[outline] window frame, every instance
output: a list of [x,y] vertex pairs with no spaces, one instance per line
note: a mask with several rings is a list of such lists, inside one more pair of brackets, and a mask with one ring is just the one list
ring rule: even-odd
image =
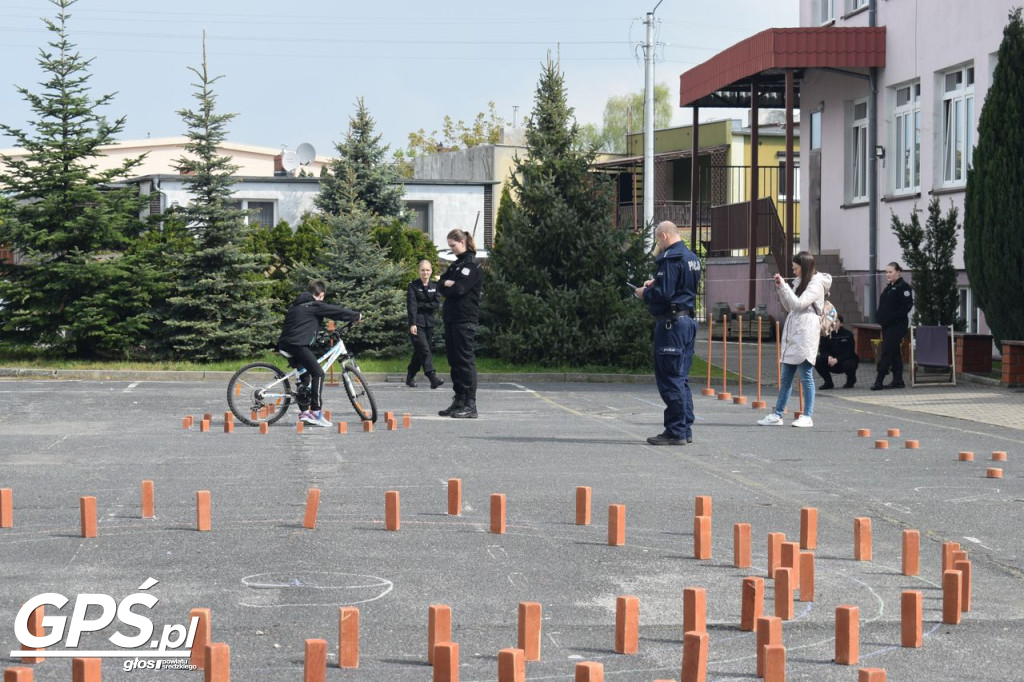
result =
[[[894,195],[919,194],[921,187],[921,84],[918,80],[896,86],[892,90],[893,113],[891,122],[892,128],[891,152],[892,166],[892,191]],[[908,101],[904,104],[899,103],[900,92],[909,89]],[[912,126],[912,138],[907,137],[908,126]]]
[[[938,73],[938,104],[939,126],[936,133],[939,138],[936,146],[940,153],[937,160],[939,185],[945,188],[958,188],[966,186],[968,168],[973,164],[973,144],[975,136],[975,94],[974,90],[975,74],[973,63],[968,63],[955,68]],[[954,89],[949,89],[948,78],[957,76],[961,78]]]
[[836,18],[835,13],[835,0],[814,0],[814,12],[816,13],[817,23],[821,25],[829,24],[834,22]]
[[245,225],[253,225],[252,219],[254,216],[248,211],[253,210],[263,210],[259,208],[250,209],[250,202],[256,204],[270,204],[271,222],[267,225],[260,222],[256,222],[257,225],[261,225],[267,229],[272,229],[278,223],[278,208],[277,201],[273,199],[261,198],[245,198],[233,197],[230,202],[232,207],[246,212],[244,218]]
[[[418,214],[421,208],[424,216],[422,230],[428,237],[432,239],[433,219],[433,200],[406,200],[404,203],[405,210]],[[411,221],[410,226],[415,227],[412,223],[416,221]]]
[[[868,176],[868,164],[870,160],[870,151],[868,147],[867,133],[868,131],[867,98],[851,101],[850,112],[848,159],[847,168],[848,173],[847,186],[847,191],[850,203],[866,203],[869,199]],[[864,114],[862,118],[857,118],[857,110],[860,105],[864,105]]]

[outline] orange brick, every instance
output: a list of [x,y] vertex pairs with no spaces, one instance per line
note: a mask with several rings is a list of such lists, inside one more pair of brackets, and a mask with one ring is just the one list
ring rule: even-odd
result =
[[776,617],[768,616],[763,616],[757,619],[756,630],[757,634],[756,639],[756,673],[758,677],[765,677],[765,651],[768,646],[782,644],[782,620]]
[[582,662],[575,665],[574,682],[604,682],[604,671],[603,664],[594,662]]
[[871,430],[866,428],[860,428],[862,429],[858,429],[858,434],[857,432],[858,437],[870,437],[871,435]]
[[818,522],[818,508],[808,507],[801,508],[800,525],[800,535],[799,548],[805,550],[812,550],[817,548]]
[[1003,471],[1001,468],[991,467],[986,469],[986,476],[989,478],[1003,478]]
[[993,451],[991,457],[991,461],[1007,461],[1007,453],[1004,451]]
[[224,643],[212,643],[207,645],[206,650],[207,667],[204,672],[204,682],[230,682],[230,648],[228,644]]
[[196,628],[190,655],[189,663],[201,670],[206,668],[207,661],[206,657],[207,647],[211,642],[211,608],[194,608],[190,610],[189,621],[196,619]]
[[859,659],[859,608],[851,605],[842,605],[835,608],[835,662],[840,665],[856,665]]
[[799,586],[800,572],[800,564],[799,560],[800,550],[798,542],[784,542],[781,546],[781,567],[791,568],[791,588],[795,589]]
[[8,488],[4,488],[0,490],[0,528],[9,528],[13,527],[13,500],[12,489]]
[[198,491],[196,495],[197,505],[197,531],[211,531],[212,523],[211,495],[210,491]]
[[780,643],[766,646],[764,654],[764,682],[785,682],[786,676],[786,647]]
[[233,412],[229,411],[225,411],[223,420],[225,424],[226,423],[233,422],[234,418]]
[[[338,636],[339,662],[339,668],[356,669],[359,665],[359,609],[355,607],[339,607],[339,632]],[[450,638],[450,628],[446,636]]]
[[373,432],[373,423],[367,419],[362,422],[363,430],[365,432]]
[[888,449],[889,445],[888,440],[876,440],[874,445],[875,449]]
[[336,425],[338,434],[348,434],[348,426],[346,422],[337,422]]
[[459,678],[459,644],[452,642],[441,642],[436,645],[434,655],[433,682],[458,682]]
[[638,598],[634,596],[619,596],[616,601],[616,621],[614,646],[616,653],[625,654],[636,654],[638,650],[638,638],[639,604]]
[[307,529],[314,529],[316,524],[321,495],[320,489],[316,488],[309,488],[307,495],[307,499],[303,527]]
[[720,401],[731,401],[732,397],[732,394],[728,392],[721,392],[717,394],[717,399]]
[[390,411],[386,411],[384,415],[385,422],[386,421],[390,421],[388,420],[394,419],[394,413]]
[[799,555],[800,572],[799,577],[799,599],[803,602],[813,602],[815,598],[815,558],[813,553],[809,551],[801,551]]
[[387,491],[385,495],[385,529],[389,531],[396,531],[400,530],[400,498],[399,491]]
[[[27,631],[32,635],[36,637],[42,637],[46,634],[43,625],[43,621],[45,614],[45,606],[40,605],[31,612],[27,618],[26,627]],[[22,663],[31,664],[42,663],[45,659],[41,657],[27,657],[23,656],[21,659]],[[21,650],[26,651],[40,651],[41,649],[34,648],[21,644]]]
[[887,431],[887,436],[890,437],[899,437],[901,434],[900,429],[896,428],[889,428]]
[[203,419],[200,423],[200,432],[206,433],[210,433],[210,428],[211,422],[207,419]]
[[403,428],[411,428],[411,413],[404,413],[403,415],[402,424]]
[[694,558],[700,560],[707,560],[711,558],[712,552],[711,518],[708,516],[698,516],[694,518]]
[[759,577],[745,577],[742,582],[740,631],[755,631],[758,621],[763,615],[764,589],[764,579]]
[[942,544],[941,549],[942,553],[941,564],[941,571],[944,572],[953,568],[952,563],[953,552],[960,550],[960,546],[959,543],[948,541],[943,543]]
[[397,430],[398,427],[396,419],[392,417],[392,418],[386,420],[386,430],[391,431]]
[[225,433],[233,433],[234,431],[234,423],[229,421],[230,422],[225,422],[223,426],[223,429]]
[[97,537],[97,521],[96,498],[93,496],[82,496],[80,502],[81,537],[85,538],[93,538]]
[[524,650],[525,661],[540,661],[541,650],[542,606],[537,602],[520,602],[518,606],[518,637],[517,642],[518,648]]
[[498,659],[498,682],[525,682],[525,661],[523,649],[509,648],[499,650]]
[[296,433],[303,433],[304,431],[304,424],[301,420],[296,422]]
[[695,510],[694,517],[703,516],[712,517],[712,497],[705,495],[703,496],[697,496],[695,499]]
[[886,682],[887,678],[885,670],[880,668],[861,668],[858,672],[858,682]]
[[858,517],[854,519],[854,559],[860,561],[872,561],[872,538],[871,519],[867,517]]
[[684,639],[682,669],[681,682],[705,682],[707,677],[707,670],[709,637],[707,632],[685,632]]
[[920,648],[923,644],[923,597],[922,592],[909,590],[901,593],[901,645],[905,647]]
[[451,640],[451,625],[452,621],[451,614],[451,606],[440,604],[434,604],[429,607],[428,612],[428,664],[434,665],[434,652],[436,644]]
[[323,410],[324,416],[327,421],[331,421],[331,410]]
[[608,514],[608,544],[611,546],[621,546],[625,544],[625,523],[626,509],[625,505],[617,504],[609,505]]
[[25,667],[14,667],[5,669],[4,673],[3,682],[33,682],[33,669]]
[[768,533],[768,540],[767,550],[768,560],[768,577],[772,580],[774,577],[775,569],[779,567],[781,562],[781,546],[785,539],[784,533]]
[[447,484],[447,515],[461,516],[461,504],[462,492],[461,479],[457,478],[449,478]]
[[589,486],[577,486],[575,494],[575,521],[576,525],[590,525],[591,521],[591,509],[592,491]]
[[902,574],[906,576],[915,576],[919,575],[919,566],[920,536],[919,531],[908,529],[902,532]]
[[192,423],[192,418],[188,416],[187,416],[182,419],[182,428],[184,429],[188,429],[191,427]]
[[142,518],[153,518],[155,514],[154,505],[154,484],[152,480],[143,480],[141,486],[141,512]]
[[971,561],[966,560],[959,560],[954,562],[953,568],[961,573],[961,612],[969,612],[971,609]]
[[749,568],[751,565],[751,527],[749,523],[736,523],[734,526],[734,567],[739,568]]
[[794,604],[793,593],[792,570],[786,567],[780,567],[775,570],[774,587],[774,596],[775,616],[783,620],[791,620],[794,616]]
[[684,606],[683,629],[683,633],[692,632],[706,632],[706,619],[707,597],[705,588],[688,587],[684,589],[683,598]]
[[327,644],[326,640],[320,639],[305,639],[304,662],[304,677],[303,682],[326,682],[326,666]]
[[971,451],[960,451],[959,454],[959,461],[964,462],[969,462],[974,461],[974,453]]
[[490,496],[490,532],[496,534],[505,534],[507,525],[506,516],[506,496],[503,494],[495,493]]
[[919,440],[905,440],[905,449],[919,449]]
[[98,658],[74,658],[72,661],[72,682],[101,682],[102,678],[102,659]]
[[269,425],[265,422],[261,422],[259,425],[259,433],[265,435],[269,433]]

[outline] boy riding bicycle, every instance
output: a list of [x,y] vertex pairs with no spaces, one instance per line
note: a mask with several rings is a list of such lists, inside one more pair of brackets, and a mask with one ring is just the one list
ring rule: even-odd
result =
[[290,354],[293,367],[303,367],[306,371],[301,377],[302,388],[299,392],[300,421],[315,426],[330,427],[331,423],[324,417],[322,409],[322,392],[325,374],[317,359],[316,355],[311,347],[324,318],[358,323],[362,318],[359,312],[323,302],[327,288],[322,280],[312,280],[305,291],[292,302],[287,311],[278,343],[277,348]]

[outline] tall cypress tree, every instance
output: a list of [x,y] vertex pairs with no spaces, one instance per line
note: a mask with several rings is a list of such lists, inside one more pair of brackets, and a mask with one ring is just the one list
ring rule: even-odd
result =
[[643,236],[616,227],[612,219],[614,205],[611,182],[589,171],[594,154],[579,143],[579,130],[568,102],[563,77],[556,63],[545,64],[535,95],[535,106],[527,122],[527,155],[515,161],[511,201],[503,199],[499,208],[499,225],[485,279],[487,346],[504,359],[550,364],[639,366],[650,363],[650,321],[643,305],[633,297],[626,280],[643,281],[649,268]]
[[17,87],[36,118],[27,130],[0,123],[0,127],[28,153],[19,159],[3,156],[0,165],[0,243],[14,246],[18,263],[4,266],[0,279],[0,298],[6,305],[0,327],[0,340],[16,347],[44,348],[50,353],[87,357],[128,355],[148,324],[149,293],[140,280],[139,263],[123,251],[144,226],[139,217],[143,205],[136,188],[116,189],[109,184],[113,179],[127,177],[140,161],[134,158],[106,171],[95,170],[100,145],[112,144],[124,126],[124,117],[109,122],[99,111],[113,100],[111,93],[94,98],[90,91],[89,59],[83,59],[69,39],[67,10],[76,0],[50,0],[59,9],[55,20],[42,19],[52,36],[47,48],[40,49],[38,63],[45,76],[40,93]]
[[219,114],[215,112],[216,98],[212,86],[220,77],[211,77],[208,71],[204,37],[201,69],[188,67],[198,78],[193,95],[199,104],[197,110],[183,109],[178,112],[187,126],[185,150],[191,155],[179,158],[175,165],[186,177],[186,186],[193,200],[178,212],[195,239],[195,250],[184,254],[181,260],[175,295],[169,300],[171,319],[166,321],[174,354],[180,357],[207,361],[243,358],[273,342],[278,317],[270,310],[268,284],[264,277],[262,264],[245,248],[248,229],[244,211],[232,207],[232,185],[237,181],[232,175],[237,169],[229,157],[218,154],[217,146],[226,138],[227,124],[236,114]]
[[996,339],[1024,339],[1024,307],[1020,301],[1020,293],[1024,288],[1024,74],[1019,67],[1024,61],[1024,25],[1021,8],[1011,11],[998,54],[998,60],[979,120],[977,145],[973,157],[973,167],[968,170],[964,218],[964,253],[965,267],[975,296]]

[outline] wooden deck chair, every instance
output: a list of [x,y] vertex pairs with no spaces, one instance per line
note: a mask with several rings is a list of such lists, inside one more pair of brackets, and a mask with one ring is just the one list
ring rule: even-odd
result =
[[949,326],[919,326],[911,328],[911,338],[910,379],[912,387],[920,385],[956,385],[955,354],[953,328]]

